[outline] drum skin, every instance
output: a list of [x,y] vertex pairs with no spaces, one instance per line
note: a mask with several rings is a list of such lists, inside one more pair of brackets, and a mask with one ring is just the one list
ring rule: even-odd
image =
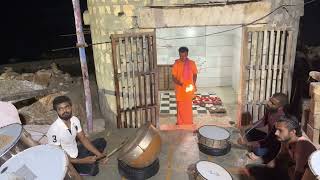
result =
[[[8,131],[5,129],[10,129],[10,130],[14,129],[15,132],[11,132],[13,133],[17,133],[14,135],[9,133],[3,133],[6,135],[10,135],[14,137],[15,136],[15,137],[9,146],[3,148],[6,148],[4,149],[0,149],[0,166],[15,155],[24,150],[28,148],[28,147],[21,139],[21,138],[23,135],[23,129],[22,125],[18,123],[14,123],[1,128],[0,129],[4,132]],[[1,134],[1,130],[0,132]]]
[[318,151],[315,151],[309,156],[308,161],[308,168],[306,168],[305,172],[302,178],[302,180],[317,180],[317,177],[319,180],[319,177],[318,177],[320,173],[319,169],[320,159],[320,150],[316,150]]
[[19,171],[23,171],[27,175],[28,179],[33,179],[30,175],[31,173],[33,177],[37,177],[34,179],[44,180],[64,180],[66,177],[68,162],[68,157],[62,149],[53,145],[39,145],[27,149],[19,153],[11,158],[0,167],[0,173],[15,173]]
[[[196,180],[209,180],[219,178],[217,179],[231,180],[233,179],[229,172],[225,169],[219,165],[218,164],[206,161],[198,161],[200,162],[196,163],[195,167],[195,171],[194,178]],[[204,177],[201,173],[199,169],[197,169],[197,164],[199,163],[203,163],[201,162],[206,162],[214,164],[218,167],[219,167],[219,171],[218,169],[207,169],[207,171],[211,173],[215,173],[217,170],[219,173],[220,174],[215,177],[211,177],[211,179],[208,177]],[[209,166],[208,168],[210,168]]]
[[128,143],[123,147],[119,153],[118,157],[118,161],[119,160],[134,168],[142,168],[146,167],[150,165],[157,159],[161,149],[161,138],[158,130],[149,122],[145,124],[137,130],[136,135],[129,139]]
[[[220,154],[223,155],[227,153],[229,152],[230,148],[230,144],[229,140],[230,138],[230,134],[227,138],[218,140],[216,139],[211,139],[207,137],[206,137],[199,132],[200,129],[204,127],[210,127],[223,129],[228,132],[228,131],[223,128],[217,126],[209,125],[211,126],[206,125],[201,127],[198,130],[197,137],[198,135],[198,140],[199,148],[202,149],[204,148],[202,147],[207,147],[204,149],[210,149],[214,150],[213,154],[209,154],[211,155],[215,155],[215,151],[216,152],[220,150],[226,153],[218,153],[220,156]],[[205,152],[204,152],[204,153],[208,154]]]

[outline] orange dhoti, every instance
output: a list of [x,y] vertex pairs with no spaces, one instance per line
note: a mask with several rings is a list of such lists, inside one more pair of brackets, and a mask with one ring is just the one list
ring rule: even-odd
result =
[[193,124],[193,119],[192,104],[192,100],[188,100],[184,101],[177,101],[177,125],[189,124]]
[[188,60],[188,71],[184,72],[185,65],[185,61],[179,59],[175,61],[175,62],[172,69],[172,75],[179,81],[184,85],[180,85],[176,84],[175,87],[176,98],[177,106],[177,125],[192,124],[193,124],[192,101],[192,100],[194,96],[195,88],[195,84],[193,78],[194,75],[197,74],[197,69],[194,61],[190,60]]

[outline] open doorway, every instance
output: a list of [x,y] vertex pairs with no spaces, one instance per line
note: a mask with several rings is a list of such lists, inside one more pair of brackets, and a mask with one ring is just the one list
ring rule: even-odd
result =
[[[242,28],[236,28],[233,26],[204,26],[200,27],[163,28],[156,29],[157,45],[157,61],[159,76],[159,87],[160,117],[160,125],[174,125],[176,122],[176,109],[174,87],[171,77],[171,69],[175,59],[179,57],[178,51],[179,47],[184,46],[188,47],[189,51],[189,58],[195,61],[198,69],[197,90],[197,98],[201,97],[201,101],[194,100],[193,107],[194,123],[198,124],[208,124],[215,123],[229,123],[229,121],[236,121],[237,97],[239,93],[240,69],[240,62],[242,39]],[[222,100],[220,105],[218,101],[211,103],[202,103],[206,98],[218,100]]]

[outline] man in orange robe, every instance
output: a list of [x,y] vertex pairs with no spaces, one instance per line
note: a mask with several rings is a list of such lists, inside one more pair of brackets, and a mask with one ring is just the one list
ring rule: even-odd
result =
[[173,66],[172,71],[172,75],[173,81],[175,84],[175,88],[177,107],[177,125],[192,124],[193,124],[192,104],[192,100],[194,96],[194,92],[196,91],[196,86],[195,86],[197,78],[197,68],[195,62],[189,59],[188,56],[188,51],[189,51],[187,47],[180,47],[179,50],[179,54],[180,58],[176,60]]

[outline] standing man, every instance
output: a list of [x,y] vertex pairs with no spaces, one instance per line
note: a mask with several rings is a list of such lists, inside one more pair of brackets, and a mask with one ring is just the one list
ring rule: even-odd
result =
[[177,125],[192,124],[193,124],[192,104],[192,100],[194,96],[194,92],[196,91],[197,69],[195,62],[189,59],[188,56],[188,51],[189,51],[187,47],[180,47],[179,50],[179,54],[180,58],[176,60],[173,66],[172,71],[172,77],[173,81],[175,84],[175,89],[177,108]]
[[[280,93],[274,93],[268,101],[266,105],[266,112],[263,117],[263,118],[253,124],[253,129],[246,130],[247,134],[246,139],[240,138],[238,141],[239,144],[245,144],[253,151],[249,154],[249,158],[253,160],[261,160],[266,163],[272,159],[277,153],[280,148],[280,143],[277,139],[275,135],[275,124],[278,119],[285,114],[285,109],[288,105],[288,98],[286,94]],[[266,133],[258,129],[265,127],[266,125],[268,129]]]
[[[78,118],[72,115],[72,105],[71,101],[68,97],[64,96],[58,96],[53,101],[53,109],[58,113],[58,118],[50,127],[47,134],[48,139],[48,143],[59,146],[66,152],[69,157],[70,161],[74,166],[77,171],[82,175],[88,175],[95,176],[99,172],[99,168],[97,160],[103,157],[102,153],[106,146],[106,141],[102,138],[98,138],[91,142],[85,135],[82,129],[80,122]],[[77,144],[76,137],[81,143],[80,145]]]

